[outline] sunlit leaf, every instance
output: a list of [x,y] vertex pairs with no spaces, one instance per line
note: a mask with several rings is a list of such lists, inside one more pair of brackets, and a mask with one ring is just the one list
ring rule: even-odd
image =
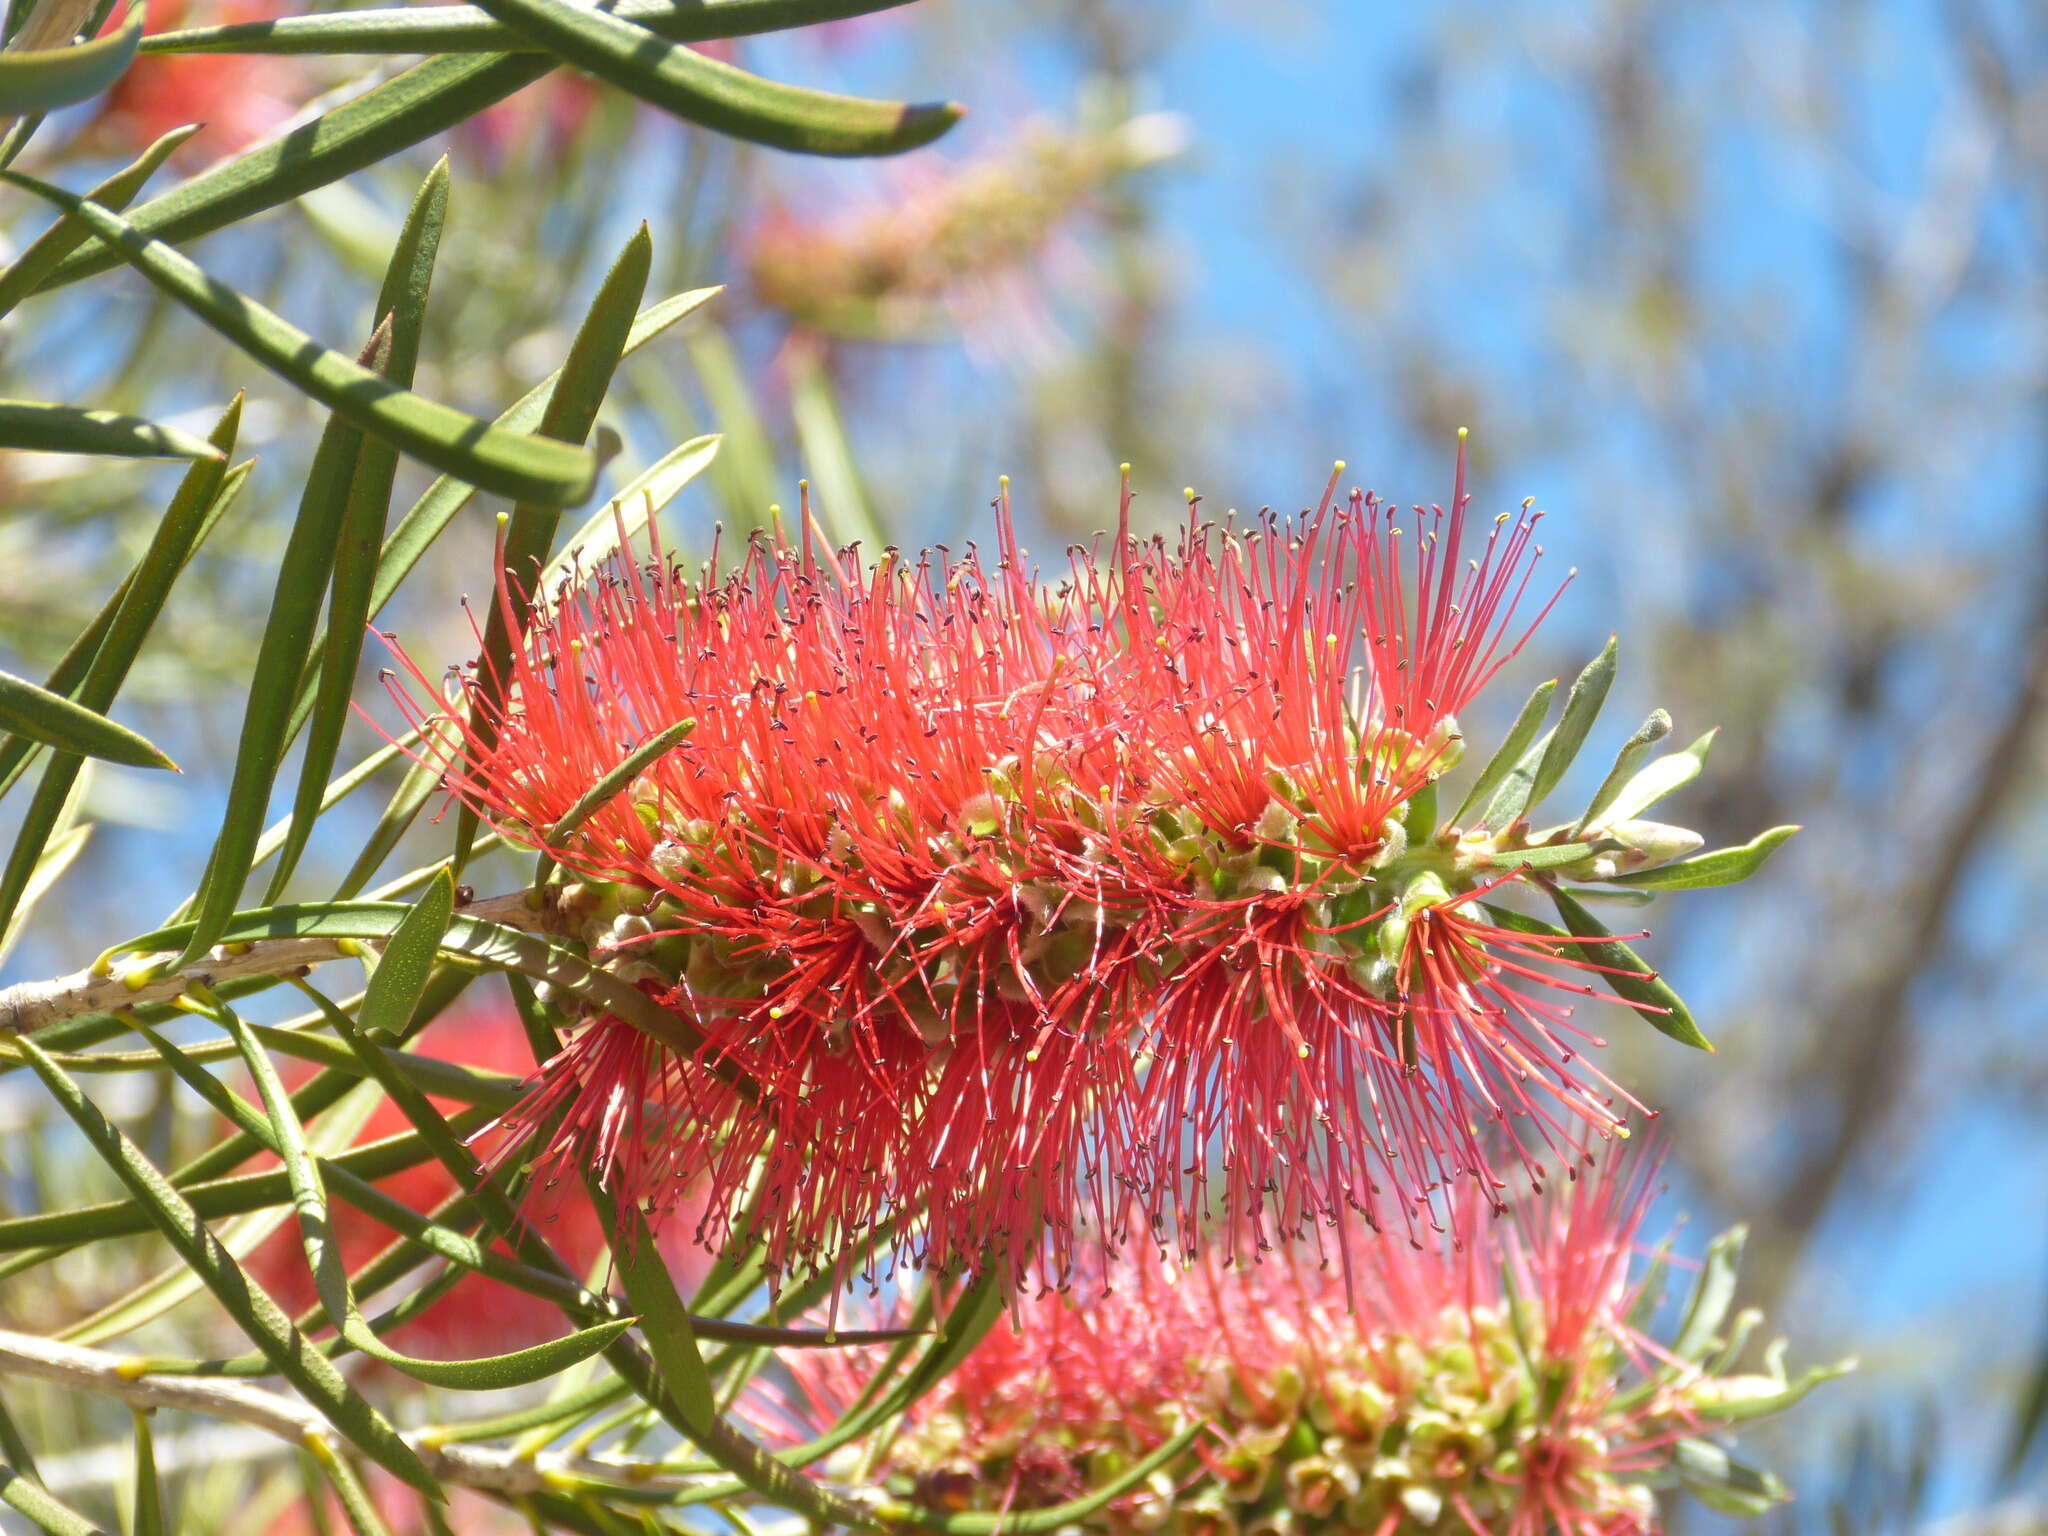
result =
[[392,1426],[291,1325],[288,1317],[219,1244],[194,1208],[28,1036],[15,1042],[53,1098],[78,1127],[94,1152],[114,1171],[153,1226],[206,1284],[218,1303],[270,1359],[275,1367],[353,1446],[407,1484],[438,1498],[439,1485]]
[[[194,929],[181,966],[209,949],[240,900],[268,814],[269,801],[289,739],[294,699],[332,571],[363,435],[349,418],[338,412],[330,418],[318,442],[279,564],[267,619],[256,650],[230,785],[220,827],[193,903]],[[382,323],[364,356],[389,359],[390,326]]]
[[1539,685],[1524,704],[1503,741],[1473,783],[1451,819],[1454,825],[1465,828],[1473,811],[1489,804],[1536,738],[1557,685],[1553,678]]
[[[225,52],[259,54],[384,53],[401,54],[517,52],[533,47],[527,36],[472,5],[440,5],[314,14],[171,31],[143,39],[143,53]],[[908,4],[911,0],[717,0],[618,0],[609,10],[672,41],[689,42],[725,39],[870,14]]]
[[1571,687],[1560,719],[1536,772],[1527,804],[1541,804],[1574,761],[1599,713],[1611,686],[1616,667],[1617,637],[1611,635],[1600,654],[1580,672]]
[[134,5],[120,29],[92,41],[51,48],[0,50],[0,114],[46,113],[86,100],[111,86],[126,70],[139,48],[145,21],[144,5]]
[[680,44],[669,44],[647,29],[610,13],[556,0],[482,0],[482,8],[564,59],[682,119],[734,137],[797,152],[844,156],[890,155],[926,145],[948,130],[964,113],[958,105],[881,102],[808,90],[762,79]]
[[103,207],[11,170],[0,175],[55,203],[92,230],[155,285],[256,360],[363,431],[484,490],[560,505],[582,500],[595,477],[595,461],[589,451],[545,438],[506,432],[454,408],[395,386],[374,372],[329,349],[261,305],[218,282],[186,258]]
[[[289,742],[303,720],[307,734],[291,828],[280,851],[267,896],[273,900],[283,891],[313,830],[351,705],[398,462],[395,448],[370,439],[360,445],[347,486],[332,567],[326,630],[320,641],[317,686],[309,698],[302,687],[285,735]],[[388,354],[379,372],[399,386],[410,387],[418,358],[426,302],[448,202],[449,176],[445,158],[434,167],[418,191],[393,250],[375,312],[380,323],[388,323]]]
[[1608,884],[1637,890],[1664,891],[1707,888],[1741,882],[1755,873],[1776,849],[1801,829],[1794,824],[1769,829],[1742,846],[1714,850],[1652,869],[1611,877]]
[[61,751],[140,768],[176,770],[176,764],[145,738],[86,707],[5,672],[0,672],[0,729]]
[[206,440],[141,418],[116,412],[18,400],[0,400],[0,449],[108,457],[214,459],[223,457],[220,450]]

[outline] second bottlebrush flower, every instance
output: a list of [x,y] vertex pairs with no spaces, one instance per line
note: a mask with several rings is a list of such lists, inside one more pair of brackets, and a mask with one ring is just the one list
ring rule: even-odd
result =
[[[1688,858],[1698,838],[1639,819],[1650,803],[1696,774],[1705,747],[1646,761],[1661,715],[1637,733],[1587,811],[1547,829],[1529,818],[1584,740],[1614,664],[1610,644],[1545,734],[1546,686],[1448,815],[1438,783],[1465,755],[1457,715],[1517,652],[1557,590],[1536,577],[1535,513],[1469,516],[1461,460],[1451,507],[1402,513],[1331,478],[1318,506],[1295,519],[1205,521],[1195,500],[1173,539],[1133,537],[1127,487],[1117,530],[1041,577],[1018,544],[1005,491],[988,554],[829,552],[812,535],[756,538],[732,567],[617,563],[534,604],[528,642],[493,686],[467,673],[456,697],[408,704],[453,788],[510,839],[547,848],[577,883],[547,893],[559,922],[703,1037],[689,1058],[614,1018],[593,1018],[545,1069],[518,1122],[551,1130],[542,1166],[587,1169],[657,1214],[695,1177],[709,1179],[709,1240],[761,1240],[774,1273],[883,1253],[934,1266],[1064,1282],[1079,1233],[1121,1242],[1134,1220],[1191,1249],[1205,1223],[1239,1251],[1351,1221],[1417,1230],[1499,1200],[1515,1165],[1536,1182],[1619,1130],[1637,1104],[1587,1062],[1597,1038],[1573,1007],[1610,989],[1667,1032],[1704,1044],[1676,997],[1564,887],[1587,880],[1631,894],[1741,879],[1780,839]],[[687,719],[693,728],[564,837],[547,833],[641,744]],[[1562,928],[1520,910],[1516,892],[1554,898]],[[1485,1200],[1448,1198],[1469,1176]]]

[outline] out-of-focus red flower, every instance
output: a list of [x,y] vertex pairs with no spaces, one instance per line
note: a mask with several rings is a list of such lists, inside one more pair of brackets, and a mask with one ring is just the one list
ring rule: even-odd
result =
[[1059,291],[1070,295],[1089,286],[1085,264],[1072,258],[1071,231],[1102,205],[1120,180],[1177,152],[1185,135],[1178,119],[1156,114],[1103,130],[1080,130],[1039,122],[1024,125],[998,153],[951,165],[927,161],[886,167],[887,191],[869,202],[830,214],[771,200],[741,235],[741,256],[755,301],[817,336],[890,341],[926,340],[961,335],[983,350],[1029,355],[1045,352],[1055,332],[1047,273],[1060,270]]
[[[812,539],[756,538],[731,569],[616,565],[543,601],[498,706],[465,678],[469,712],[409,699],[454,788],[511,838],[532,843],[641,741],[687,718],[695,731],[587,820],[560,854],[587,881],[562,896],[562,915],[615,970],[662,1000],[704,1043],[687,1057],[614,1018],[594,1020],[553,1063],[518,1120],[563,1116],[554,1154],[656,1211],[692,1176],[709,1177],[711,1239],[763,1239],[774,1271],[843,1259],[889,1222],[883,1250],[938,1265],[1064,1275],[1077,1230],[1123,1238],[1128,1202],[1185,1239],[1218,1206],[1234,1249],[1347,1221],[1428,1226],[1431,1195],[1466,1174],[1501,1189],[1472,1121],[1533,1118],[1538,1132],[1514,1150],[1534,1178],[1614,1130],[1630,1106],[1583,1065],[1583,1038],[1527,984],[1578,985],[1579,941],[1484,932],[1462,903],[1481,886],[1423,792],[1462,749],[1454,713],[1519,647],[1543,609],[1524,601],[1533,518],[1467,527],[1462,462],[1452,509],[1405,518],[1336,480],[1303,518],[1206,523],[1195,504],[1175,541],[1130,537],[1128,491],[1116,539],[1073,551],[1056,581],[1031,570],[1001,499],[992,554],[830,555]],[[757,1158],[765,1191],[748,1234],[732,1223]],[[1430,953],[1431,934],[1458,940],[1455,957]]]
[[558,161],[581,132],[600,101],[602,87],[583,74],[566,68],[554,71],[533,84],[464,121],[454,131],[454,142],[472,155],[488,172],[500,169],[510,155],[536,137],[543,160]]
[[[220,54],[141,54],[105,95],[93,126],[93,135],[123,153],[136,153],[173,129],[193,122],[206,125],[178,151],[181,158],[196,163],[235,153],[265,138],[290,119],[313,92],[303,61],[291,56]],[[275,0],[218,0],[197,10],[178,0],[151,5],[147,29],[153,34],[199,25],[224,25],[273,19],[284,13]]]
[[[1472,1239],[1422,1242],[1353,1229],[1333,1265],[1290,1247],[1247,1266],[1209,1254],[1190,1269],[1131,1254],[1090,1277],[1108,1288],[1023,1299],[881,1445],[848,1448],[900,1492],[940,1509],[1022,1513],[1087,1496],[1197,1423],[1204,1428],[1190,1450],[1074,1528],[1115,1533],[1286,1530],[1301,1536],[1412,1536],[1458,1529],[1480,1536],[1644,1536],[1662,1528],[1654,1488],[1671,1485],[1675,1462],[1713,1466],[1718,1447],[1692,1458],[1679,1448],[1736,1417],[1786,1406],[1829,1371],[1799,1381],[1730,1374],[1730,1363],[1680,1359],[1644,1331],[1639,1233],[1651,1197],[1650,1162],[1600,1169],[1519,1202],[1505,1221],[1471,1226]],[[861,1394],[879,1351],[792,1354],[793,1393],[758,1386],[747,1410],[764,1433],[795,1444],[828,1429]],[[1781,1495],[1772,1478],[1745,1470],[1766,1503]]]
[[[439,1358],[466,1358],[517,1351],[560,1335],[573,1327],[553,1302],[474,1273],[457,1282],[438,1302],[385,1335],[386,1343],[403,1352]],[[510,1009],[465,1008],[436,1019],[420,1037],[424,1053],[484,1071],[523,1076],[534,1069],[524,1034]],[[536,1209],[537,1229],[573,1273],[587,1275],[605,1252],[606,1238],[596,1212],[580,1187],[564,1187]],[[289,1222],[248,1257],[250,1273],[294,1314],[317,1305],[318,1297],[296,1225]],[[429,1213],[460,1191],[453,1174],[437,1160],[429,1160],[379,1180],[378,1188],[415,1211]],[[343,1263],[353,1272],[394,1240],[391,1230],[338,1198],[330,1202],[330,1220]],[[685,1286],[700,1278],[710,1259],[689,1243],[686,1225],[672,1223],[663,1247],[672,1269]],[[379,1140],[411,1129],[403,1113],[387,1099],[372,1112],[357,1139],[359,1143]],[[388,1295],[365,1309],[373,1312],[391,1299]]]

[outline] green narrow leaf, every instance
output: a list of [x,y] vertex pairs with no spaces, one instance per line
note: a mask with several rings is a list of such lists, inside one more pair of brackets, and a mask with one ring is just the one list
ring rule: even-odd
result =
[[872,1523],[867,1511],[797,1473],[736,1430],[718,1410],[716,1392],[698,1345],[694,1320],[676,1290],[658,1248],[637,1210],[619,1210],[593,1177],[585,1181],[607,1230],[619,1234],[612,1246],[616,1270],[630,1306],[643,1318],[641,1334],[653,1359],[660,1395],[655,1404],[694,1445],[737,1479],[775,1503],[822,1522],[861,1526]]
[[371,977],[357,1016],[357,1026],[375,1036],[379,1033],[399,1039],[424,994],[441,941],[453,916],[456,893],[451,873],[443,869],[394,930]]
[[1704,1439],[1690,1438],[1677,1441],[1672,1448],[1672,1463],[1684,1488],[1714,1512],[1744,1519],[1756,1519],[1787,1500],[1788,1494],[1779,1478],[1735,1460],[1719,1445]]
[[[540,433],[576,445],[587,439],[619,363],[651,269],[652,240],[644,221],[617,257],[577,332],[540,422]],[[487,747],[495,737],[491,708],[501,699],[513,655],[523,637],[528,611],[519,594],[535,596],[534,584],[553,547],[560,521],[559,507],[528,502],[515,507],[506,526],[495,600],[491,602],[477,672],[480,700],[473,712],[481,743]],[[475,812],[465,804],[460,814],[456,842],[456,867],[465,864],[478,825]]]
[[1671,1351],[1677,1359],[1697,1363],[1715,1346],[1716,1337],[1734,1302],[1741,1256],[1746,1242],[1747,1228],[1739,1224],[1711,1239],[1701,1269]]
[[[284,889],[310,839],[351,706],[398,462],[397,451],[385,442],[370,440],[361,443],[343,506],[332,572],[326,631],[320,642],[318,682],[305,713],[307,737],[291,824],[268,887],[267,899],[275,900]],[[430,171],[415,198],[393,250],[375,312],[379,324],[389,323],[389,355],[380,372],[394,384],[410,388],[416,367],[428,293],[447,206],[450,175],[445,157]],[[285,738],[295,736],[300,716],[296,708]]]
[[[177,965],[190,964],[216,941],[217,931],[236,908],[254,862],[276,777],[289,742],[290,714],[334,564],[354,470],[360,455],[363,434],[339,412],[330,418],[317,445],[280,564],[267,621],[257,647],[232,777],[221,825],[194,902],[195,926],[190,945]],[[381,323],[364,356],[389,359],[390,325]]]
[[[139,1202],[117,1199],[0,1220],[0,1252],[17,1253],[62,1245],[72,1246],[146,1232],[155,1224]],[[290,1190],[281,1171],[212,1178],[193,1183],[182,1191],[194,1210],[205,1220],[237,1216],[289,1202]],[[425,1162],[432,1154],[418,1135],[400,1134],[356,1147],[332,1160],[369,1181],[380,1179]],[[509,1105],[502,1097],[492,1105],[462,1111],[449,1119],[458,1134],[468,1135],[500,1116]],[[48,1256],[38,1255],[35,1262],[46,1262]]]
[[[390,158],[402,150],[461,123],[541,78],[557,65],[552,56],[492,54],[430,58],[276,140],[213,167],[137,208],[134,225],[141,234],[176,244],[225,227]],[[794,3],[790,0],[724,0],[718,7],[685,7],[676,29],[713,18],[719,35],[861,14],[885,7],[872,0],[843,0],[839,4]],[[106,240],[98,239],[71,254],[38,288],[42,292],[118,266],[123,259]]]
[[51,1094],[125,1186],[151,1224],[202,1279],[224,1309],[284,1376],[348,1441],[402,1481],[432,1497],[441,1497],[436,1481],[394,1429],[295,1329],[271,1297],[225,1252],[193,1207],[80,1090],[75,1082],[26,1035],[14,1042]]
[[959,105],[879,102],[803,89],[761,79],[680,44],[668,44],[646,28],[606,12],[550,0],[481,0],[481,8],[558,56],[684,120],[733,137],[801,153],[841,156],[890,155],[921,147],[945,133],[964,113]]
[[819,359],[795,347],[789,349],[790,412],[802,453],[818,486],[826,526],[840,544],[859,542],[871,549],[881,549],[887,542],[867,497],[847,436],[832,383]]
[[[45,680],[45,689],[89,705],[106,689],[100,709],[110,706],[173,581],[233,503],[253,468],[253,461],[243,461],[220,479],[209,503],[199,503],[191,520],[184,516],[185,500],[211,481],[212,463],[198,463],[188,473],[145,553]],[[21,737],[0,737],[0,794],[4,794],[25,771],[37,747]],[[214,440],[231,443],[241,407],[239,395],[215,431]],[[92,690],[86,687],[87,678],[96,674],[101,681]]]
[[718,326],[706,324],[689,336],[690,361],[708,404],[726,439],[717,466],[716,480],[729,518],[741,528],[762,526],[769,506],[776,500],[776,451],[730,339]]
[[1700,776],[1717,732],[1717,728],[1707,732],[1682,751],[1657,758],[1633,774],[1617,792],[1597,823],[1589,819],[1585,832],[1593,836],[1616,822],[1636,819],[1651,805],[1689,784]]
[[1639,890],[1663,891],[1707,888],[1741,882],[1755,873],[1776,849],[1801,829],[1795,824],[1768,829],[1744,845],[1710,851],[1660,867],[1611,877],[1608,884]]
[[1506,829],[1522,819],[1529,806],[1538,774],[1556,736],[1554,727],[1530,744],[1500,781],[1480,820],[1480,825],[1495,829]]
[[51,48],[0,51],[0,113],[15,114],[45,113],[89,99],[112,85],[127,70],[139,47],[145,20],[145,6],[136,4],[118,30],[96,40]]
[[[690,718],[675,723],[643,743],[604,776],[542,834],[542,840],[547,849],[559,850],[565,840],[602,806],[623,790],[651,764],[672,750],[693,732],[696,721]],[[544,884],[555,860],[550,852],[542,851],[532,884],[537,887]]]
[[168,1536],[161,1486],[157,1474],[154,1442],[150,1410],[136,1409],[133,1413],[135,1460],[133,1491],[134,1516],[130,1536]]
[[[412,1357],[387,1347],[370,1328],[356,1304],[329,1215],[322,1175],[282,1082],[261,1043],[232,1009],[216,1004],[216,1014],[230,1031],[256,1084],[268,1119],[266,1140],[284,1165],[310,1265],[324,1309],[348,1346],[426,1384],[455,1390],[492,1391],[527,1385],[601,1352],[630,1326],[632,1320],[610,1320],[587,1330],[522,1351],[474,1360],[442,1361]],[[485,1268],[484,1255],[464,1252],[469,1268]],[[254,1133],[263,1122],[253,1117],[245,1127]],[[452,907],[453,885],[447,887],[448,904]]]
[[176,764],[145,738],[86,707],[5,672],[0,672],[0,729],[62,751],[136,767],[176,771]]
[[678,494],[714,464],[724,438],[715,434],[694,438],[670,450],[623,489],[577,531],[543,569],[535,591],[550,592],[561,582],[587,576],[646,528]]
[[1609,692],[1616,668],[1617,638],[1612,634],[1600,654],[1581,672],[1569,691],[1560,721],[1538,766],[1527,804],[1539,805],[1556,786],[1577,756]]
[[[142,53],[220,52],[256,54],[337,53],[447,54],[524,51],[534,47],[529,38],[473,5],[440,5],[281,17],[271,20],[202,27],[144,37]],[[902,6],[911,0],[725,0],[708,5],[702,0],[620,0],[611,11],[675,42],[720,40],[869,14]]]
[[1566,866],[1582,862],[1593,855],[1596,846],[1583,841],[1559,844],[1548,844],[1522,849],[1497,852],[1487,858],[1483,867],[1490,871],[1518,868],[1539,869]]
[[[136,207],[132,225],[140,236],[179,243],[243,220],[383,160],[492,106],[547,74],[555,62],[547,57],[514,57],[498,54],[428,59],[278,139],[200,173]],[[119,266],[127,258],[98,233],[68,257],[37,288],[43,292]]]
[[1575,835],[1583,828],[1606,819],[1606,814],[1623,787],[1634,774],[1652,746],[1670,733],[1673,724],[1668,713],[1660,708],[1654,710],[1623,745],[1609,773],[1572,829]]
[[378,1511],[374,1500],[353,1466],[323,1437],[313,1437],[305,1448],[333,1490],[355,1536],[395,1536]]
[[91,823],[71,827],[49,839],[36,859],[11,914],[0,927],[0,964],[4,964],[38,903],[70,867],[87,842],[93,829]]
[[1488,803],[1538,735],[1557,685],[1554,678],[1539,685],[1522,707],[1504,740],[1471,786],[1452,819],[1453,824],[1465,828],[1472,811]]
[[114,412],[20,400],[0,400],[0,449],[107,457],[213,459],[224,457],[218,448],[204,439],[137,417]]
[[[127,1334],[161,1317],[204,1288],[201,1279],[181,1263],[174,1264],[57,1334],[63,1341],[89,1346]],[[311,1136],[317,1151],[338,1152],[351,1145],[381,1100],[375,1086],[360,1081],[320,1120]],[[223,1247],[239,1262],[252,1253],[290,1217],[289,1207],[281,1206],[233,1218],[217,1232]],[[203,1096],[218,1109],[222,1100],[243,1107],[226,1085],[138,1020],[134,1026],[151,1043],[160,1062],[167,1062],[186,1082],[204,1086]],[[265,1373],[269,1370],[268,1359],[260,1355]]]
[[8,1466],[0,1463],[0,1499],[48,1536],[112,1536],[104,1528],[92,1523],[50,1494],[37,1483]]
[[1614,937],[1585,907],[1566,892],[1553,886],[1548,892],[1572,935],[1598,941],[1574,946],[1575,952],[1594,965],[1610,968],[1601,975],[1604,983],[1655,1028],[1676,1041],[1712,1053],[1715,1049],[1676,992],[1627,945]]
[[582,500],[595,478],[595,460],[589,451],[547,439],[505,432],[459,410],[399,388],[368,369],[323,346],[279,316],[219,283],[183,256],[105,208],[15,171],[0,175],[50,201],[93,230],[151,282],[267,368],[364,431],[429,464],[488,491],[561,505]]
[[[55,270],[61,261],[89,237],[88,232],[72,220],[62,217],[32,242],[0,275],[0,316],[5,316]],[[91,188],[85,196],[116,212],[123,211],[158,168],[202,127],[198,123],[177,127],[158,138],[134,162]]]

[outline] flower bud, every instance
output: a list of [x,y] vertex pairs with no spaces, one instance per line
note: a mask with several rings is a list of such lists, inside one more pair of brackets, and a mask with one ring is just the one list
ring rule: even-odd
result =
[[1699,849],[1705,841],[1700,833],[1679,826],[1651,821],[1629,820],[1614,823],[1605,829],[1604,835],[1620,843],[1638,857],[1619,860],[1625,868],[1638,868],[1686,857]]

